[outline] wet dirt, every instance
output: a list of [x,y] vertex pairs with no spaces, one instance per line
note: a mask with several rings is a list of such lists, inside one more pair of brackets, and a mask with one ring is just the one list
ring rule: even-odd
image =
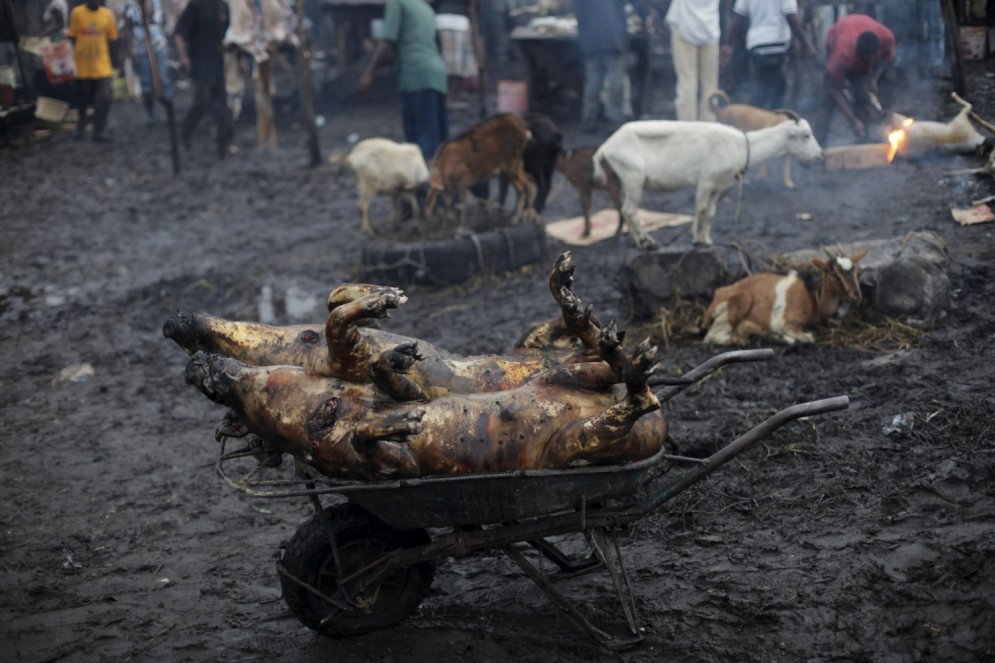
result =
[[[213,431],[224,412],[183,382],[185,355],[160,334],[163,319],[176,308],[280,323],[321,322],[324,297],[333,285],[355,278],[364,241],[355,212],[352,180],[333,165],[307,168],[304,131],[286,122],[276,155],[255,153],[251,127],[240,129],[238,156],[216,162],[205,130],[179,177],[170,175],[165,128],[146,129],[138,107],[119,104],[112,110],[113,146],[73,142],[67,135],[0,154],[3,230],[0,275],[0,390],[5,435],[0,458],[0,636],[6,661],[369,661],[774,660],[981,661],[995,656],[995,431],[991,371],[995,333],[995,225],[960,227],[948,210],[993,193],[993,180],[946,173],[981,163],[970,156],[900,163],[880,170],[831,173],[798,169],[796,192],[757,180],[746,186],[739,224],[734,224],[735,194],[722,199],[714,233],[720,242],[740,237],[749,250],[784,251],[932,229],[951,243],[954,305],[935,329],[908,346],[875,351],[825,346],[779,348],[772,362],[731,367],[671,402],[667,416],[684,453],[707,454],[776,410],[798,401],[848,394],[850,410],[791,424],[627,532],[622,543],[646,640],[632,651],[607,654],[580,635],[509,559],[493,552],[442,562],[430,595],[410,619],[389,630],[341,641],[316,636],[291,617],[281,599],[273,553],[311,514],[306,500],[253,500],[230,491],[215,474]],[[414,287],[387,327],[461,353],[502,352],[530,324],[555,313],[545,286],[545,272],[563,246],[551,241],[548,264],[451,288]],[[634,251],[625,241],[574,250],[577,292],[602,317],[644,334],[655,326],[628,318],[627,303],[613,283],[619,267]],[[379,105],[332,116],[321,132],[324,150],[347,149],[346,135],[401,135],[395,108]],[[624,623],[607,576],[595,572],[559,584],[599,626],[621,635]],[[941,81],[910,88],[903,103],[922,117],[947,118],[955,113]],[[694,338],[660,349],[665,369],[677,374],[716,352]],[[995,80],[980,66],[971,72],[969,95],[982,115],[995,117]],[[644,207],[690,213],[691,192],[648,195]],[[550,203],[547,219],[577,214],[576,197],[564,186]],[[690,245],[690,230],[686,227],[656,231],[661,244]],[[568,147],[584,142],[571,125],[564,125]],[[457,116],[454,128],[469,126],[472,117]]]

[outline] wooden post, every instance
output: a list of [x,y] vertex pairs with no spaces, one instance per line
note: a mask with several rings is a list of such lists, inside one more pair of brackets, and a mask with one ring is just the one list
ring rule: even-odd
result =
[[321,162],[321,154],[318,131],[316,125],[312,89],[310,65],[311,55],[311,45],[307,42],[304,27],[304,0],[296,0],[299,45],[298,58],[298,82],[300,98],[305,112],[305,120],[308,133],[308,143],[310,155],[310,167],[317,167]]
[[959,45],[959,40],[957,14],[953,0],[934,0],[942,3],[943,20],[945,24],[947,41],[951,50],[953,64],[952,79],[955,92],[961,95],[965,94],[965,85],[961,55]]
[[164,106],[167,117],[171,149],[170,150],[174,176],[180,172],[179,151],[176,128],[174,109],[172,99],[166,99],[163,93],[162,82],[159,75],[158,64],[149,28],[149,22],[145,0],[138,1],[145,39],[145,44],[149,60],[155,94],[160,103]]

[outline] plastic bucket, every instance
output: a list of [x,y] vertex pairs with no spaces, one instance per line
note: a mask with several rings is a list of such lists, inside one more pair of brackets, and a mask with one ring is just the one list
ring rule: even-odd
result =
[[497,102],[497,112],[524,113],[528,110],[528,90],[527,83],[522,81],[500,80],[497,86],[498,97]]

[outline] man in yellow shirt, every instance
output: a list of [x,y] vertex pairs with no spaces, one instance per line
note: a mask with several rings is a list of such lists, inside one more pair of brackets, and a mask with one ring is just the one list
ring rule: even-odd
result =
[[85,131],[87,107],[92,105],[94,109],[94,123],[93,140],[97,142],[110,142],[104,132],[112,98],[111,78],[113,73],[110,54],[110,42],[118,39],[115,18],[110,10],[100,5],[100,0],[86,0],[85,4],[76,7],[71,11],[67,36],[74,41],[79,115],[77,138],[81,138]]

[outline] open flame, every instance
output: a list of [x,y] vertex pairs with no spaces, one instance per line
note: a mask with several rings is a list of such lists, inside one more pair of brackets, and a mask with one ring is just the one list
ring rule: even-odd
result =
[[906,129],[914,122],[913,118],[905,118],[902,123],[902,127],[892,131],[888,136],[888,141],[890,146],[887,159],[890,164],[894,159],[905,140],[907,135]]

